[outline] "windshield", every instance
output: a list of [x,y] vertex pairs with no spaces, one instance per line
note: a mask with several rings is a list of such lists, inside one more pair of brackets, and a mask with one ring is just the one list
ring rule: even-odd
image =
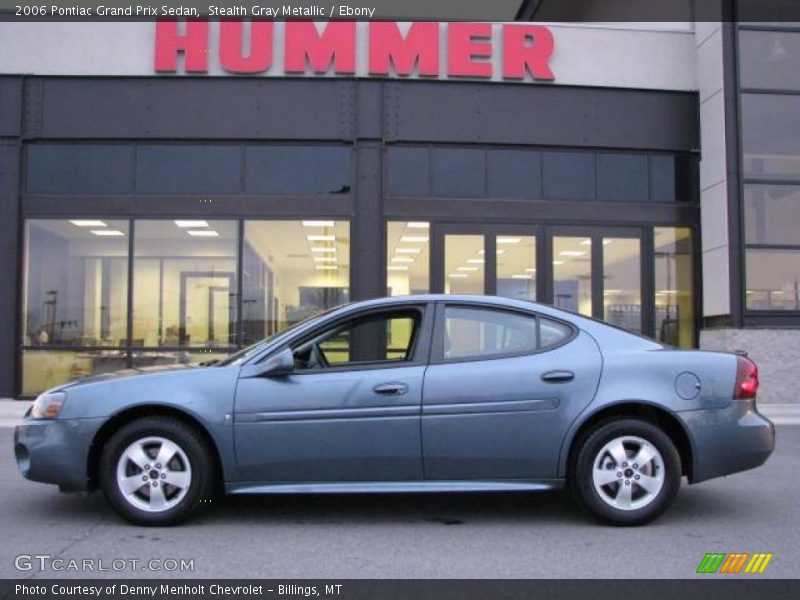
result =
[[299,328],[312,321],[320,318],[342,306],[338,306],[319,313],[307,317],[295,323],[287,328],[277,332],[260,341],[237,352],[220,361],[214,365],[218,367],[227,366],[231,366],[240,364],[257,354],[264,348],[275,340]]

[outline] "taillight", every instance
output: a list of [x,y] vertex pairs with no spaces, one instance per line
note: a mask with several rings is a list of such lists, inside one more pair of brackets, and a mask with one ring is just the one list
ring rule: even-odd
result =
[[759,385],[757,365],[751,359],[741,356],[737,356],[737,371],[736,382],[734,392],[734,399],[755,399]]

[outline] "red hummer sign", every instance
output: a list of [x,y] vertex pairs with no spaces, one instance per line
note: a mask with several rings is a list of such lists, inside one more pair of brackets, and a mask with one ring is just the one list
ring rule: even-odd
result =
[[[407,24],[404,33],[397,22],[375,22],[363,23],[336,21],[320,24],[309,21],[274,22],[224,20],[214,27],[207,21],[158,21],[156,25],[155,48],[155,71],[161,73],[179,73],[179,56],[183,55],[182,73],[209,73],[211,60],[217,60],[220,68],[229,73],[257,75],[333,74],[347,76],[411,76],[438,78],[465,78],[522,80],[529,79],[549,81],[556,79],[549,65],[554,49],[554,35],[548,27],[531,24],[450,23],[416,22]],[[216,57],[211,56],[211,48],[217,48]],[[358,56],[366,48],[366,58]]]

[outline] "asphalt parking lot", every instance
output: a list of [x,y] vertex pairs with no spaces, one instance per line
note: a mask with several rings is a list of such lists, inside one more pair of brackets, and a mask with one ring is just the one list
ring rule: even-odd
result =
[[[139,528],[122,523],[110,510],[101,495],[63,495],[54,487],[28,482],[18,475],[13,457],[11,428],[0,427],[0,511],[2,542],[0,549],[0,577],[52,578],[91,576],[123,577],[338,578],[484,578],[597,577],[672,578],[695,577],[695,569],[706,552],[771,552],[775,554],[763,577],[795,577],[800,559],[800,477],[796,477],[800,448],[800,425],[778,425],[777,451],[763,468],[693,486],[684,485],[673,508],[657,522],[643,528],[621,529],[603,526],[580,514],[567,493],[516,494],[240,497],[223,499],[194,523],[174,528]],[[138,560],[137,567],[93,573],[15,570],[15,556],[22,554],[44,554],[65,559],[102,559],[107,569],[113,559]],[[152,559],[193,559],[193,572],[147,573],[138,566]]]

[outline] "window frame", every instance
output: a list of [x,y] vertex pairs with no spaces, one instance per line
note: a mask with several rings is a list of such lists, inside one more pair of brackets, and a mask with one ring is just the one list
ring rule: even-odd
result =
[[348,325],[350,323],[374,315],[418,312],[419,322],[414,333],[409,358],[400,360],[367,361],[342,365],[313,368],[293,371],[292,376],[314,374],[351,372],[356,371],[419,366],[425,366],[429,360],[433,310],[429,301],[372,307],[341,315],[332,321],[326,321],[271,350],[250,364],[258,363],[286,347],[290,348],[293,353],[300,347],[306,344],[313,343],[324,335]]
[[[526,310],[521,308],[476,302],[462,301],[451,301],[445,300],[437,302],[435,313],[431,351],[430,365],[442,365],[469,362],[478,362],[526,356],[531,356],[555,350],[572,342],[578,335],[580,330],[572,323],[563,319]],[[444,353],[444,330],[446,319],[446,311],[449,307],[505,313],[535,319],[536,325],[537,348],[533,350],[526,350],[493,354],[488,356],[472,356],[453,358],[445,358]],[[566,326],[572,333],[559,342],[545,347],[541,347],[540,332],[540,321],[543,317]]]

